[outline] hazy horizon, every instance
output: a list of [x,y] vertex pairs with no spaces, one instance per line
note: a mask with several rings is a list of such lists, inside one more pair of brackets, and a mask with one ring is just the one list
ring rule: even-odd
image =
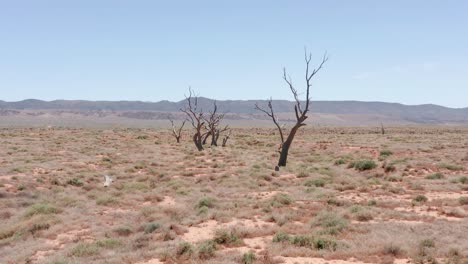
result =
[[304,45],[313,54],[312,63],[316,65],[325,51],[331,58],[313,82],[312,99],[319,101],[351,101],[400,103],[407,105],[435,104],[455,108],[465,108],[468,95],[468,37],[466,33],[468,2],[456,1],[396,1],[386,2],[364,1],[296,1],[292,2],[250,1],[237,1],[233,3],[222,3],[218,1],[177,1],[169,3],[150,1],[92,1],[68,2],[49,0],[39,3],[34,1],[0,2],[0,58],[0,101],[19,101],[30,98],[43,100],[144,101],[155,102],[163,100],[181,101],[190,85],[200,96],[221,100],[260,100],[270,98],[277,100],[294,100],[282,77],[282,68],[286,67],[299,91],[304,90]]

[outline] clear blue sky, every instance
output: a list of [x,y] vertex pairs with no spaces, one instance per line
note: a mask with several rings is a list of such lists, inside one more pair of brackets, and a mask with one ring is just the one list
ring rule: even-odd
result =
[[163,100],[182,100],[189,84],[202,96],[219,99],[293,99],[281,78],[283,65],[288,69],[298,89],[304,88],[304,72],[303,49],[305,45],[314,55],[313,61],[318,62],[326,49],[331,59],[315,81],[312,93],[314,100],[354,100],[399,102],[409,104],[433,103],[454,107],[468,107],[468,1],[395,0],[389,1],[286,1],[220,1],[124,1],[112,0],[49,1],[0,0],[0,100],[14,101],[29,98],[45,99],[132,100],[154,101]]

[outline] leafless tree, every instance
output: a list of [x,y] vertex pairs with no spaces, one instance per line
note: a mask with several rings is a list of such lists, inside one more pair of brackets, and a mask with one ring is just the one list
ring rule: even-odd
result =
[[198,150],[201,151],[203,150],[203,139],[207,132],[203,132],[205,128],[204,113],[199,107],[198,102],[198,96],[194,94],[191,88],[189,86],[189,95],[185,97],[187,102],[184,108],[179,109],[187,115],[188,119],[192,125],[195,130],[193,137],[193,141]]
[[384,135],[385,135],[385,129],[383,125],[383,123],[381,123],[381,134]]
[[182,134],[182,130],[186,122],[186,119],[183,121],[180,127],[176,128],[174,122],[171,118],[168,119],[170,120],[172,127],[172,133],[175,138],[177,143],[180,143],[181,136]]
[[229,129],[228,132],[224,137],[222,141],[222,147],[226,147],[227,143],[227,142],[229,139],[231,135],[231,129]]
[[214,101],[213,106],[213,110],[209,113],[208,117],[204,118],[208,132],[207,133],[203,140],[203,144],[205,144],[207,140],[207,138],[211,136],[211,146],[218,146],[218,140],[220,136],[220,134],[228,130],[229,129],[228,125],[223,128],[219,128],[220,125],[226,114],[222,113],[218,113],[218,107],[216,101]]
[[290,77],[287,75],[286,68],[283,69],[283,77],[294,97],[295,101],[294,112],[295,110],[296,123],[291,129],[286,139],[284,138],[283,131],[273,110],[272,99],[268,100],[268,108],[263,108],[256,104],[255,107],[257,110],[261,111],[270,117],[277,128],[279,132],[281,140],[279,151],[280,155],[278,164],[274,169],[278,171],[281,166],[286,166],[289,149],[299,128],[306,125],[304,122],[308,117],[307,115],[309,111],[311,102],[310,91],[312,78],[321,70],[328,59],[327,54],[325,53],[319,66],[311,71],[310,63],[313,56],[305,50],[305,58],[306,68],[305,72],[306,90],[305,106],[303,106],[303,102],[300,101],[298,91],[294,86]]

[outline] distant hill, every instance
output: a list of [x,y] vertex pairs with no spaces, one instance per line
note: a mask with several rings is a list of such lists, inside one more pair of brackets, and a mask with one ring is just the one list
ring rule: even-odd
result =
[[[313,101],[311,107],[311,117],[309,122],[313,122],[334,125],[349,125],[389,123],[396,124],[468,124],[468,108],[450,108],[431,104],[419,105],[405,105],[396,103],[349,101]],[[96,101],[74,100],[62,100],[46,101],[30,99],[16,102],[10,102],[0,101],[0,122],[7,116],[11,118],[15,116],[33,118],[47,117],[49,121],[54,118],[74,118],[83,117],[99,119],[112,118],[117,122],[119,118],[146,120],[166,119],[170,116],[174,118],[183,118],[178,112],[180,108],[184,106],[185,101],[173,102],[166,101],[154,102],[128,101]],[[266,120],[262,114],[254,109],[255,102],[266,106],[266,100],[228,100],[224,101],[216,101],[221,112],[229,113],[227,118],[234,120]],[[273,100],[275,110],[283,121],[292,120],[293,102],[284,100]],[[213,100],[207,98],[199,97],[199,106],[206,111],[211,109]]]

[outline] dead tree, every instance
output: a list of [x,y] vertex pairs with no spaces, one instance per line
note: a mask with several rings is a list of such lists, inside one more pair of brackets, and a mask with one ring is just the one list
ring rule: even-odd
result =
[[228,133],[225,135],[222,141],[222,147],[226,147],[227,143],[227,142],[229,139],[231,135],[231,129],[229,129]]
[[174,122],[170,117],[169,121],[170,120],[172,127],[172,133],[175,138],[177,143],[180,143],[180,141],[182,130],[186,122],[186,120],[184,120],[179,128],[176,128],[174,124]]
[[203,144],[205,144],[207,140],[207,138],[211,136],[211,146],[218,146],[218,140],[220,136],[221,133],[226,131],[229,129],[228,126],[224,126],[226,127],[220,129],[219,127],[221,123],[225,116],[224,112],[223,114],[218,113],[218,108],[216,102],[217,101],[214,101],[213,106],[213,110],[210,112],[208,117],[204,118],[205,121],[207,125],[206,124],[207,130],[208,130],[206,135],[203,140]]
[[198,98],[193,92],[189,86],[189,95],[185,97],[187,102],[184,108],[179,109],[187,115],[188,119],[192,125],[195,130],[193,137],[193,141],[198,150],[201,151],[203,150],[203,139],[206,134],[202,131],[205,129],[204,115],[203,111],[199,107],[198,102]]
[[384,135],[385,135],[385,130],[382,122],[381,125],[381,134]]
[[306,125],[304,122],[308,117],[307,115],[309,111],[311,99],[310,96],[310,91],[312,78],[322,69],[324,64],[327,62],[328,58],[326,52],[324,55],[321,62],[318,67],[312,70],[310,68],[310,64],[312,57],[310,53],[308,54],[305,50],[305,58],[306,68],[305,72],[306,90],[305,106],[303,106],[303,102],[300,101],[298,91],[294,86],[290,77],[288,76],[285,67],[283,70],[283,77],[294,97],[295,101],[294,111],[296,119],[296,123],[291,129],[285,141],[281,126],[278,124],[278,120],[274,112],[271,98],[268,102],[268,109],[262,108],[257,104],[254,106],[257,110],[261,111],[270,117],[277,128],[279,132],[281,140],[279,151],[280,155],[278,165],[274,168],[277,172],[281,166],[286,166],[288,154],[290,148],[294,138],[299,128]]

